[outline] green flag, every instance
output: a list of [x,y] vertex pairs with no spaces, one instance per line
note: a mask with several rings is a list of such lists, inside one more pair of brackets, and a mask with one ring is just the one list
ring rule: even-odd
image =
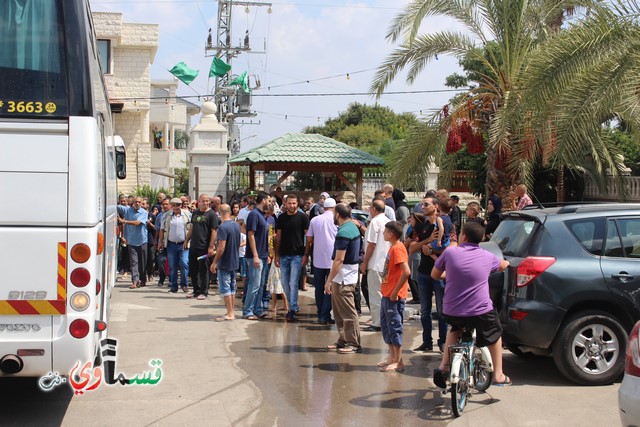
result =
[[210,68],[209,77],[215,76],[220,77],[224,76],[232,67],[226,63],[218,57],[214,57]]
[[198,76],[199,70],[190,69],[184,62],[180,62],[174,66],[169,72],[181,81],[187,85],[188,85]]
[[249,87],[249,79],[247,71],[245,71],[245,72],[233,79],[229,84],[232,85],[241,85],[244,91],[250,94],[251,90]]

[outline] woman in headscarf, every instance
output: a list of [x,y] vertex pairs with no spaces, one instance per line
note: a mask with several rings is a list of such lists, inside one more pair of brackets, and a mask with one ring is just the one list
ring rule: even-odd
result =
[[400,190],[396,188],[392,193],[392,198],[396,207],[395,213],[396,217],[396,220],[400,222],[403,226],[407,226],[410,211],[405,201],[404,202],[405,197],[404,193]]
[[495,231],[499,224],[501,220],[500,216],[502,208],[502,202],[500,198],[496,195],[492,195],[489,199],[488,205],[488,209],[487,224],[485,230],[485,239],[488,240],[492,237],[491,236]]

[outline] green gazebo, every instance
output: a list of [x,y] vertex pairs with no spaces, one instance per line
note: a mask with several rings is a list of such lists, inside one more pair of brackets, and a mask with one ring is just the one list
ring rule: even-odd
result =
[[[377,157],[325,136],[318,134],[288,133],[274,140],[230,158],[228,162],[231,166],[249,165],[250,188],[255,188],[255,171],[264,171],[265,174],[272,171],[284,171],[283,175],[279,177],[277,184],[281,183],[294,172],[317,172],[332,173],[356,195],[357,203],[362,207],[363,175],[363,168],[379,167],[384,165],[384,161]],[[344,172],[352,172],[356,174],[356,180],[355,185],[344,176]]]

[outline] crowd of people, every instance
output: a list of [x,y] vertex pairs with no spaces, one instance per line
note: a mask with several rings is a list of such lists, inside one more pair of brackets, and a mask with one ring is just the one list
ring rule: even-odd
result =
[[[298,301],[299,289],[306,289],[307,267],[312,272],[318,324],[336,324],[339,338],[327,348],[342,355],[362,352],[360,337],[361,330],[380,332],[389,349],[388,357],[377,365],[383,371],[402,371],[402,328],[405,303],[419,303],[423,342],[414,351],[433,351],[432,319],[438,313],[437,346],[444,356],[434,375],[435,384],[443,387],[448,361],[446,346],[455,343],[463,327],[476,327],[478,344],[488,346],[494,361],[494,385],[508,385],[512,381],[501,371],[501,327],[489,296],[488,277],[491,272],[506,269],[508,263],[481,249],[478,244],[491,236],[499,224],[502,202],[497,196],[489,197],[486,218],[481,218],[482,209],[476,201],[466,205],[464,222],[458,197],[449,195],[445,189],[427,192],[421,202],[410,208],[402,192],[388,184],[375,193],[370,203],[368,221],[360,221],[351,214],[355,204],[342,203],[324,192],[316,203],[312,198],[300,199],[295,193],[284,195],[279,187],[273,194],[249,191],[225,205],[223,197],[202,194],[194,202],[186,196],[172,198],[160,193],[153,207],[144,197],[120,197],[118,211],[121,234],[120,273],[130,269],[133,290],[146,286],[157,274],[159,286],[164,286],[168,276],[168,292],[177,293],[180,288],[188,298],[206,299],[211,284],[216,282],[227,311],[217,321],[236,320],[237,281],[242,281],[242,318],[249,320],[277,318],[277,301],[282,299],[286,312],[284,320],[296,323],[300,307]],[[532,202],[523,185],[515,189],[517,200],[510,209],[521,209]],[[362,296],[372,315],[361,327]],[[409,288],[413,300],[408,302]],[[435,296],[436,314],[432,309]]]

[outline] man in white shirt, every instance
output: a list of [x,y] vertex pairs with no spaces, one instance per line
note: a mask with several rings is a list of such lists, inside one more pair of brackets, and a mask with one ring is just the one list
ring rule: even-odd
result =
[[190,226],[191,216],[188,210],[182,210],[182,201],[177,198],[172,198],[171,203],[172,211],[164,214],[162,227],[160,231],[160,237],[158,245],[159,249],[166,247],[170,270],[170,293],[176,293],[178,289],[178,268],[180,268],[180,286],[185,293],[187,292],[188,262],[188,243],[186,239]]
[[327,325],[334,322],[331,318],[331,295],[324,293],[324,286],[331,270],[332,262],[332,255],[336,236],[338,229],[334,221],[334,209],[336,205],[336,201],[332,198],[326,198],[323,202],[323,213],[312,218],[308,228],[305,254],[302,260],[302,265],[306,265],[310,254],[313,254],[312,261],[316,303],[318,318],[318,322],[323,325]]
[[361,267],[362,274],[367,274],[368,291],[371,314],[371,325],[367,330],[374,331],[380,331],[380,309],[382,296],[381,289],[382,276],[387,254],[390,248],[390,243],[384,239],[384,234],[385,224],[390,221],[385,215],[385,204],[383,200],[373,200],[370,210],[370,217],[372,218],[367,228],[365,235],[365,255]]

